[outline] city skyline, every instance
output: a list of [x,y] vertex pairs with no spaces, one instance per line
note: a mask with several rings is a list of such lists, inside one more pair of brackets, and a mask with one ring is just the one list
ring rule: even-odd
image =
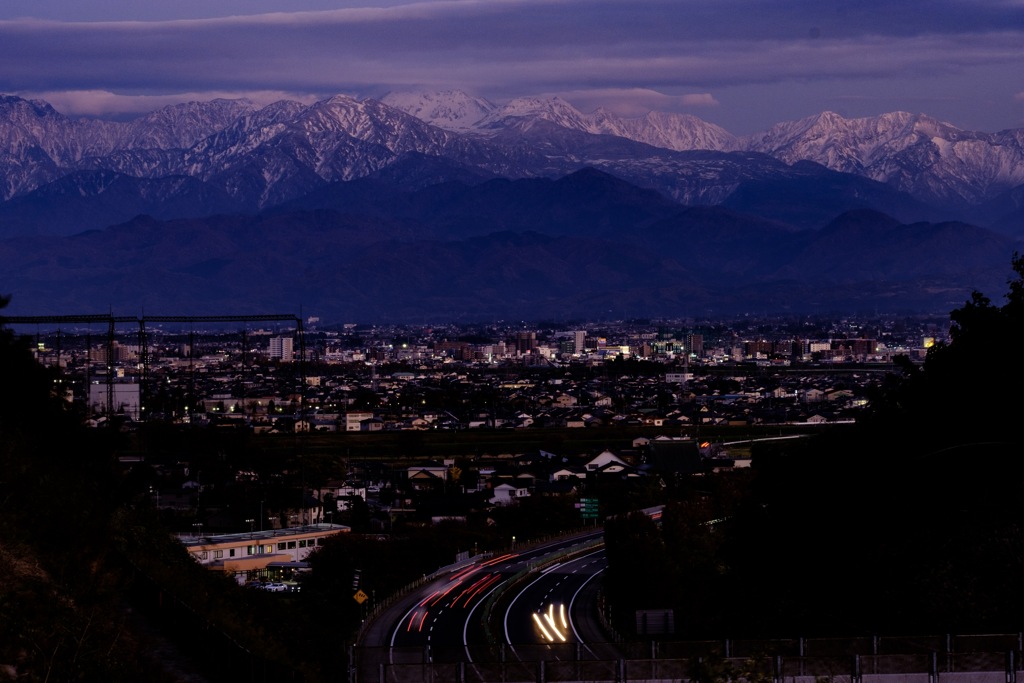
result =
[[107,3],[101,8],[58,0],[31,3],[17,0],[0,7],[0,53],[7,68],[0,77],[0,91],[45,100],[66,114],[127,117],[181,101],[244,96],[265,104],[282,98],[310,102],[338,93],[377,98],[391,91],[430,91],[456,88],[499,102],[521,96],[560,96],[586,112],[603,106],[622,116],[639,116],[650,110],[689,113],[742,135],[827,110],[849,117],[872,116],[891,111],[925,113],[969,130],[993,131],[1024,126],[1024,5],[1016,0],[879,3],[739,3],[512,0],[493,2],[368,0],[361,2],[310,0],[285,5],[276,1],[165,4]]

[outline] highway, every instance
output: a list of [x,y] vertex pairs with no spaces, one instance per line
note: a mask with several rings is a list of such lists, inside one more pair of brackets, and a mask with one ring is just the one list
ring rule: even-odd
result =
[[[597,653],[580,651],[581,644],[603,639],[595,622],[595,600],[598,578],[607,565],[600,542],[603,532],[599,529],[530,548],[519,548],[491,557],[482,557],[441,571],[377,615],[365,628],[359,645],[361,680],[379,680],[375,671],[383,664],[398,678],[403,667],[462,662],[472,665],[483,662],[571,658],[581,655],[592,659]],[[483,622],[488,604],[492,604],[490,633]]]
[[[348,680],[354,683],[436,683],[443,680],[458,683],[537,683],[545,681],[567,681],[667,683],[688,678],[694,655],[659,657],[652,645],[650,655],[627,654],[611,644],[601,628],[597,608],[598,585],[607,567],[601,529],[541,545],[515,548],[494,556],[480,557],[439,570],[381,610],[365,626],[353,653]],[[900,653],[808,657],[779,654],[762,662],[765,674],[796,680],[813,680],[812,674],[852,671],[859,680],[883,683],[896,675],[902,680],[937,680],[940,670],[943,678],[989,682],[1017,679],[1017,651],[955,654],[907,654]],[[750,653],[726,659],[734,666],[750,666]],[[658,519],[661,508],[643,511]]]
[[[594,633],[589,630],[594,604],[578,599],[586,587],[594,582],[607,565],[603,547],[581,555],[549,565],[510,591],[497,616],[505,642],[514,652],[517,645],[539,644],[583,643],[596,640]],[[588,592],[584,597],[591,597],[594,593]]]

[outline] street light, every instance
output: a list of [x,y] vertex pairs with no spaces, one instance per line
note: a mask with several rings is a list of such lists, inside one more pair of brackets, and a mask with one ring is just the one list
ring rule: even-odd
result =
[[247,518],[249,519],[244,520],[249,523],[250,527],[250,538],[252,538],[253,534],[254,521],[256,521],[252,518]]

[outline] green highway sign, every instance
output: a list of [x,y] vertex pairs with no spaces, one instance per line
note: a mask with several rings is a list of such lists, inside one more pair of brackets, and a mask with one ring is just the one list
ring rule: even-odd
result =
[[595,498],[581,498],[575,506],[580,510],[582,519],[596,519],[598,516],[598,500]]

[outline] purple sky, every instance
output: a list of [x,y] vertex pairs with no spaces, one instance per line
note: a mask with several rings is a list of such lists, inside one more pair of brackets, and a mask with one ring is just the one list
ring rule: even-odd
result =
[[4,0],[0,5],[0,92],[45,99],[64,113],[102,115],[142,112],[183,100],[246,96],[264,102],[285,98],[310,101],[338,93],[377,97],[390,90],[434,90],[456,88],[500,102],[515,96],[558,94],[586,112],[601,104],[623,115],[639,115],[650,109],[691,113],[741,135],[829,109],[847,117],[870,116],[897,110],[929,114],[965,129],[987,131],[1024,127],[1024,0],[430,0],[404,3],[393,0],[178,0],[156,4],[150,0],[106,0],[101,8],[79,0]]

